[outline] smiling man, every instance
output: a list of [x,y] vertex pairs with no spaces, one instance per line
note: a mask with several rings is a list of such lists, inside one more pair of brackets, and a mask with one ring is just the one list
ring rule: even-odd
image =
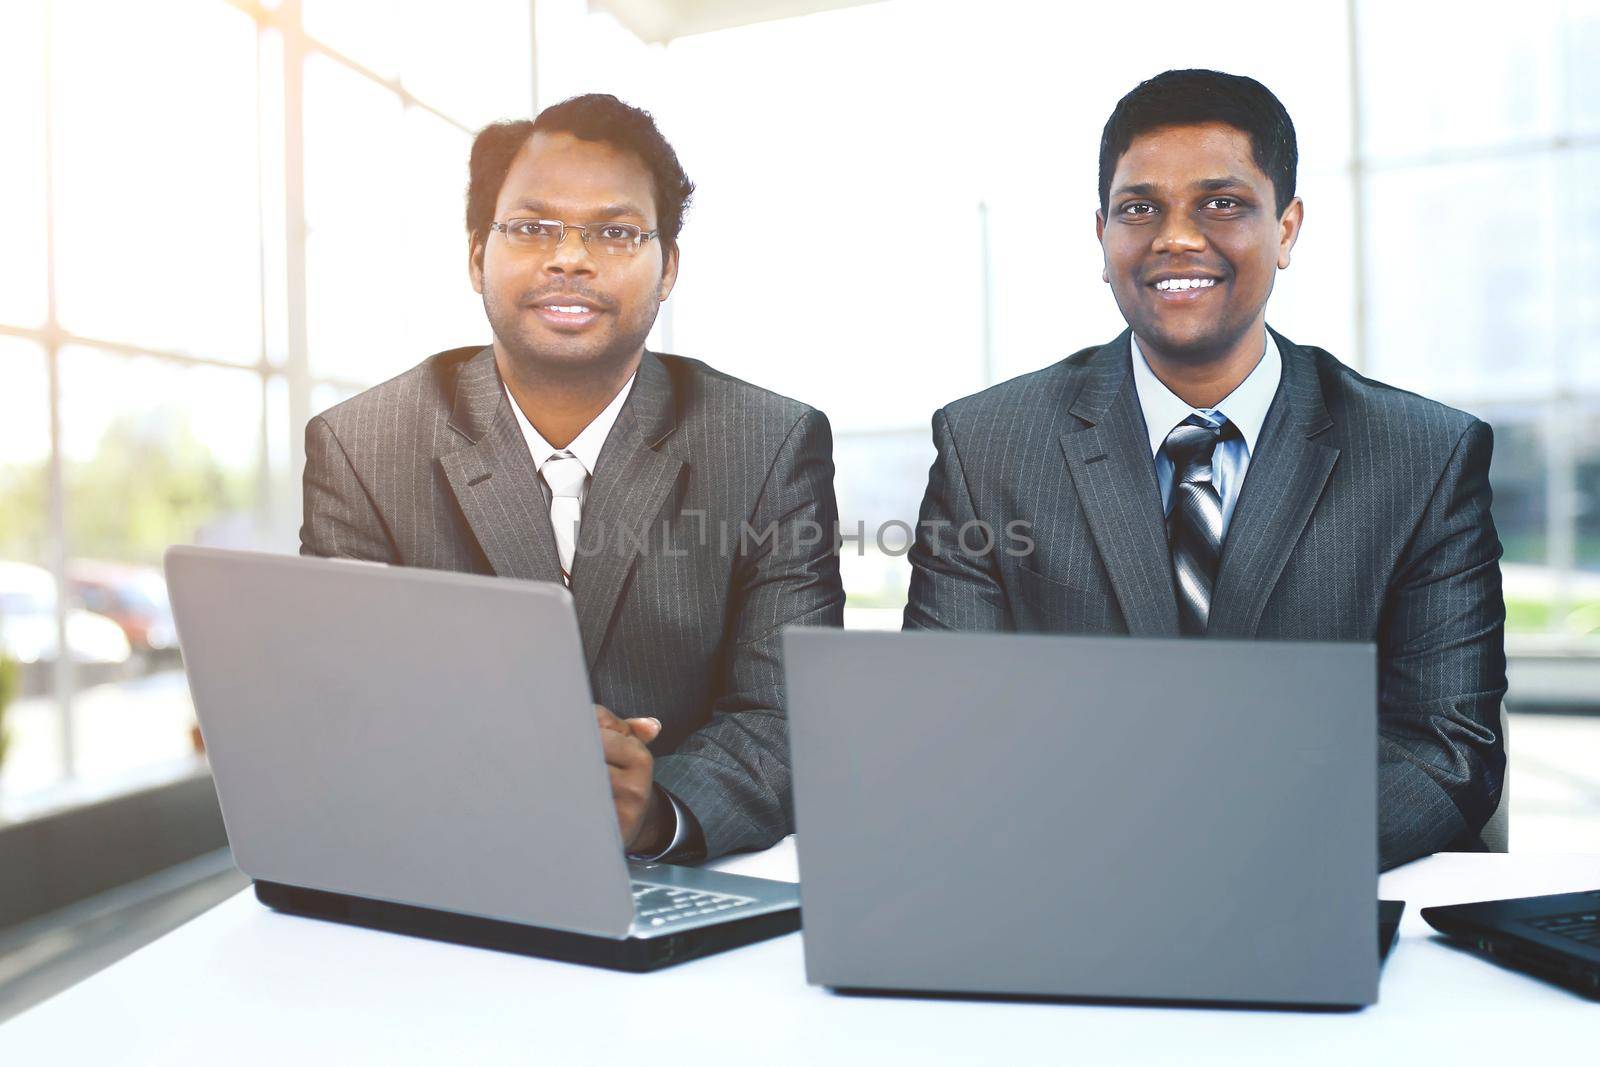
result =
[[693,187],[649,115],[607,95],[588,95],[557,104],[530,121],[495,123],[479,133],[472,148],[467,210],[469,273],[494,335],[493,344],[446,351],[317,417],[308,425],[302,553],[568,583],[575,602],[623,840],[631,855],[680,861],[770,845],[793,829],[779,637],[786,624],[840,625],[844,598],[831,538],[836,522],[830,429],[822,413],[718,372],[695,360],[646,351],[645,340],[678,275],[680,230]]
[[[906,627],[1375,642],[1379,652],[1380,853],[1385,868],[1440,849],[1482,849],[1481,832],[1497,808],[1506,767],[1498,713],[1506,689],[1499,543],[1490,514],[1490,428],[1473,417],[1360,376],[1321,349],[1297,345],[1266,326],[1266,307],[1278,271],[1288,268],[1305,209],[1295,194],[1297,151],[1293,123],[1279,101],[1259,82],[1210,70],[1169,71],[1139,85],[1118,103],[1102,134],[1096,226],[1107,283],[1129,327],[1115,340],[943,408],[932,419],[937,456],[924,497]],[[976,522],[998,531],[1025,522],[1032,551],[971,552],[959,532]]]

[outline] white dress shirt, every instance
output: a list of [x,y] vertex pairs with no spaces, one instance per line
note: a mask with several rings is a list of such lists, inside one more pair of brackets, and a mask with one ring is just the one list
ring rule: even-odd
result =
[[[508,387],[502,383],[535,465],[536,472],[542,472],[545,463],[558,452],[567,451],[579,460],[592,479],[602,449],[634,384],[636,374],[631,376],[614,398],[578,435],[564,450],[550,445],[531,423],[516,402]],[[586,494],[587,482],[580,496],[580,504]]]
[[1199,414],[1215,424],[1217,415],[1236,425],[1241,437],[1219,440],[1213,456],[1213,483],[1221,499],[1224,538],[1245,479],[1255,446],[1281,379],[1283,360],[1269,331],[1267,335],[1263,354],[1247,378],[1216,406],[1208,409],[1192,407],[1169,390],[1153,373],[1135,338],[1131,338],[1133,376],[1155,463],[1164,513],[1170,509],[1174,467],[1162,447],[1169,432],[1192,414]]
[[[592,479],[603,447],[634,384],[636,373],[600,413],[563,449],[557,449],[548,442],[530,422],[510,392],[509,387],[502,383],[534,463],[536,471],[541,472],[546,462],[554,455],[563,451],[568,452],[578,460]],[[684,844],[688,834],[688,821],[678,799],[669,791],[661,789],[670,804],[673,830],[669,844],[659,854],[635,857],[649,861],[662,859]],[[588,479],[579,494],[580,506],[585,498]]]

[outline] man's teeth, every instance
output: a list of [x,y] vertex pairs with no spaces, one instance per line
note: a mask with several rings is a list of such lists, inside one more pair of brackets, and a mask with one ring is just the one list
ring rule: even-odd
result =
[[586,313],[590,310],[588,307],[579,305],[566,306],[556,305],[547,305],[548,310],[569,314],[577,314]]
[[1179,291],[1194,288],[1202,288],[1214,286],[1216,280],[1212,278],[1195,278],[1191,279],[1174,279],[1162,280],[1155,283],[1155,288],[1160,291]]

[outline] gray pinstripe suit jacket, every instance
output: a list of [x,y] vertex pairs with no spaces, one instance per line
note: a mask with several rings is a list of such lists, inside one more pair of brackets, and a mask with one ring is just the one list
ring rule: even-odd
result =
[[[1379,648],[1380,859],[1385,868],[1440,849],[1481,849],[1477,835],[1496,807],[1506,766],[1497,713],[1506,688],[1499,542],[1490,513],[1491,429],[1471,416],[1362,377],[1320,349],[1298,347],[1275,332],[1284,369],[1227,533],[1214,592],[1209,633],[1222,637],[1373,641]],[[1177,636],[1179,628],[1158,483],[1131,372],[1129,331],[1112,342],[948,405],[932,418],[937,455],[924,499],[905,623],[906,627]],[[983,519],[998,533],[1014,518],[1029,521],[1036,549],[1027,557],[964,554],[956,540],[961,523]],[[955,524],[934,530],[928,519]]]
[[[844,596],[831,538],[836,520],[830,427],[822,413],[684,358],[645,353],[632,392],[603,448],[586,498],[572,586],[595,699],[622,716],[656,716],[664,727],[654,744],[656,780],[681,800],[701,825],[709,855],[765,847],[793,830],[779,632],[785,624],[841,625]],[[430,568],[559,582],[559,559],[540,480],[501,383],[491,348],[449,350],[311,420],[306,435],[302,554],[352,557]],[[818,523],[827,534],[809,544],[788,530],[803,521]],[[783,535],[763,540],[739,537],[741,522],[760,532],[779,522]]]

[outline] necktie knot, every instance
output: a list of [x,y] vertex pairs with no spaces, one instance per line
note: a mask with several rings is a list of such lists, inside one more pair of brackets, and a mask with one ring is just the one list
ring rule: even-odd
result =
[[1178,482],[1209,478],[1215,447],[1219,441],[1240,436],[1237,426],[1220,415],[1221,424],[1209,422],[1199,414],[1192,414],[1167,434],[1162,447],[1172,462]]
[[555,452],[543,465],[541,472],[552,492],[553,496],[559,498],[566,497],[577,498],[582,496],[581,491],[588,473],[582,462],[568,452]]

